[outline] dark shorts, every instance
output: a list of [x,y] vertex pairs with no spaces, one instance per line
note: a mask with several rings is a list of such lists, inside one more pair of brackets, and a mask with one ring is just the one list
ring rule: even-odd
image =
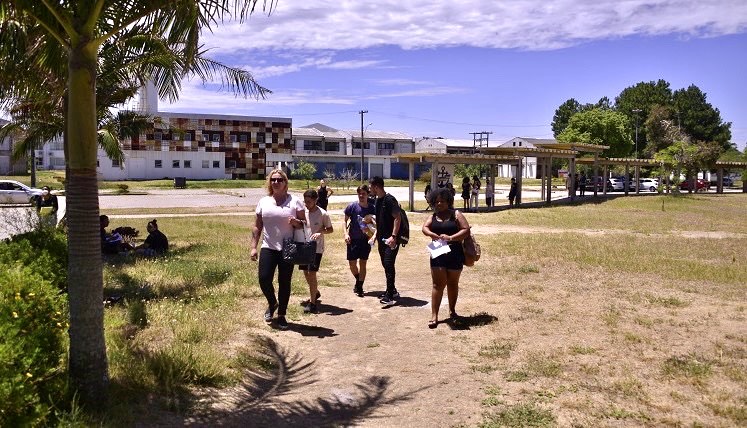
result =
[[460,243],[457,250],[456,246],[452,246],[450,252],[430,260],[430,264],[431,268],[443,268],[447,270],[457,270],[461,271],[463,268],[465,258]]
[[319,269],[321,262],[323,253],[316,253],[315,263],[311,265],[299,265],[298,269],[304,271],[317,272]]
[[368,260],[371,248],[366,237],[361,239],[351,239],[350,243],[347,247],[347,260],[349,261],[361,259],[362,260]]

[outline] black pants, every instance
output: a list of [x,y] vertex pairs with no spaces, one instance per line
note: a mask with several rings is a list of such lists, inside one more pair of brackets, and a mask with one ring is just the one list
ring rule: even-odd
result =
[[[258,266],[259,266],[258,273],[259,283],[262,291],[267,300],[269,305],[273,306],[279,302],[278,316],[285,316],[291,293],[291,281],[294,268],[293,264],[285,262],[282,257],[282,251],[274,250],[267,248],[261,248]],[[278,271],[278,298],[276,298],[273,284],[276,268]]]
[[385,272],[386,282],[386,293],[391,296],[396,291],[395,282],[395,273],[396,275],[395,266],[396,258],[400,247],[399,243],[393,250],[387,245],[380,241],[378,244],[378,249],[381,260],[381,262]]

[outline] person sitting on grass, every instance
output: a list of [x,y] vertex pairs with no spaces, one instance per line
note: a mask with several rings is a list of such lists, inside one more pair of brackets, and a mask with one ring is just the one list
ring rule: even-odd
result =
[[109,219],[107,215],[100,215],[100,232],[102,253],[105,255],[114,255],[126,252],[133,249],[131,245],[125,242],[123,237],[118,233],[108,233],[105,228],[109,226]]
[[169,246],[168,238],[158,229],[157,221],[155,219],[147,223],[147,230],[149,234],[144,243],[135,247],[136,254],[138,254],[150,257],[158,255],[162,255],[168,250]]

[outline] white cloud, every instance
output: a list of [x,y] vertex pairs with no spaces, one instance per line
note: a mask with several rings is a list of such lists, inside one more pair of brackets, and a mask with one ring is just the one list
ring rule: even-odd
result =
[[586,41],[641,35],[680,34],[687,37],[707,37],[744,32],[747,28],[747,3],[743,0],[554,0],[532,0],[501,2],[493,0],[432,1],[428,0],[382,0],[375,2],[352,0],[280,0],[277,8],[270,16],[255,14],[243,25],[234,23],[217,27],[214,34],[206,35],[205,42],[219,52],[232,52],[256,49],[290,50],[346,50],[391,45],[412,49],[459,45],[493,48],[510,48],[538,50],[562,48]]
[[367,68],[379,65],[384,63],[387,61],[377,60],[350,60],[346,61],[339,61],[321,65],[320,64],[319,68],[333,69],[352,69]]

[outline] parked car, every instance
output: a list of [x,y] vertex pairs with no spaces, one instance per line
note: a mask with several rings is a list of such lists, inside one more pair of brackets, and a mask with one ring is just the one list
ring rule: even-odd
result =
[[[704,191],[708,189],[709,185],[705,180],[701,179],[697,179],[696,182],[696,186],[695,190],[698,191]],[[680,190],[690,190],[691,180],[692,182],[691,178],[686,180],[682,181],[679,186]]]
[[0,203],[5,204],[22,204],[33,203],[37,197],[41,196],[42,190],[40,189],[32,188],[22,183],[12,180],[0,180]]
[[644,191],[657,192],[659,184],[658,179],[650,178],[643,178],[639,180],[639,187],[641,191]]
[[[724,188],[725,187],[731,187],[734,185],[733,180],[732,178],[725,176],[722,180]],[[710,180],[710,185],[713,186],[717,186],[718,184],[717,177],[713,176]]]
[[596,188],[598,192],[602,192],[603,190],[603,177],[599,176],[595,178],[591,177],[588,178],[585,185],[585,190],[593,192],[596,184]]
[[620,177],[612,177],[607,180],[607,183],[608,191],[623,191],[624,189],[624,179]]

